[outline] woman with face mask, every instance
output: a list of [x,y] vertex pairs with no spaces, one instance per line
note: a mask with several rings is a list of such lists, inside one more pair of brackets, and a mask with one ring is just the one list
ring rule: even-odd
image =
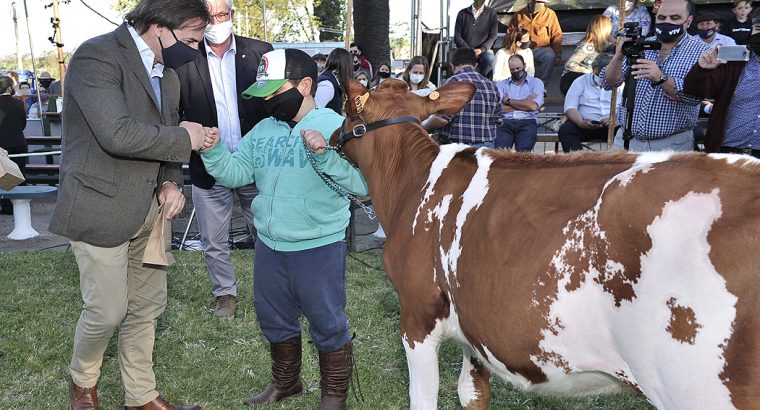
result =
[[384,81],[391,77],[391,66],[389,62],[382,62],[378,67],[375,73],[375,77],[372,79],[371,86],[375,87]]
[[413,57],[402,75],[402,79],[406,82],[409,87],[409,90],[421,96],[426,96],[436,89],[436,85],[429,81],[430,72],[428,60],[423,56],[417,56]]
[[519,28],[521,29],[510,31],[505,39],[504,47],[496,53],[495,60],[493,78],[494,82],[499,81],[511,76],[508,63],[509,59],[512,55],[518,54],[522,56],[525,63],[525,71],[531,76],[535,76],[535,69],[533,53],[530,47],[531,43],[529,34],[525,28]]
[[584,37],[577,46],[573,54],[566,62],[564,66],[564,71],[560,83],[560,89],[564,96],[574,80],[584,74],[592,72],[592,63],[599,54],[608,51],[612,51],[610,40],[612,29],[612,25],[610,19],[601,15],[593,17],[587,27],[586,33]]
[[[650,34],[652,23],[651,17],[645,6],[639,4],[639,0],[628,1],[625,2],[625,7],[624,14],[625,18],[624,22],[638,22],[642,29],[642,35],[646,37]],[[620,17],[620,11],[616,1],[615,4],[611,5],[604,11],[603,15],[608,17],[611,21],[613,30],[615,33],[617,31]]]
[[349,79],[353,78],[353,67],[352,56],[346,49],[336,48],[328,56],[325,69],[323,73],[319,75],[315,101],[317,106],[330,108],[342,115],[345,92]]
[[365,88],[369,89],[370,87],[369,80],[370,76],[368,71],[364,69],[360,69],[354,72],[354,79],[362,84]]

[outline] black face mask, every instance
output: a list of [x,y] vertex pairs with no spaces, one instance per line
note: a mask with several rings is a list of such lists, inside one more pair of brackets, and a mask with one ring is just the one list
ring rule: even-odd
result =
[[528,49],[530,47],[531,43],[529,40],[528,42],[524,42],[519,45],[520,49]]
[[379,77],[386,79],[390,77],[390,72],[385,72],[379,71],[378,73]]
[[162,48],[163,65],[172,69],[176,69],[187,63],[193,61],[198,54],[198,50],[194,49],[183,42],[178,40],[173,30],[169,30],[177,41],[173,45],[167,48],[163,47],[160,36],[159,38],[159,42]]
[[756,56],[760,56],[760,33],[756,33],[756,34],[751,35],[747,46],[755,55]]
[[297,87],[294,87],[265,101],[265,108],[270,115],[275,118],[282,121],[291,121],[298,113],[304,99]]
[[715,29],[713,28],[709,28],[711,29],[697,29],[697,33],[701,38],[705,39],[709,38],[715,34]]
[[519,81],[520,81],[526,77],[527,76],[527,72],[523,70],[520,71],[516,72],[515,72],[511,74],[512,80],[516,82]]
[[658,40],[664,43],[672,43],[679,39],[684,32],[684,26],[670,23],[658,23],[655,27],[656,36]]
[[360,63],[354,63],[353,68],[354,66],[354,71],[358,70],[361,66]]

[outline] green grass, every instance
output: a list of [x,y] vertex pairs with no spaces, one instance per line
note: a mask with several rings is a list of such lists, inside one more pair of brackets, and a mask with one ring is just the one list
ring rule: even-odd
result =
[[[155,362],[159,391],[173,403],[196,402],[208,409],[245,409],[241,402],[267,384],[270,375],[267,343],[258,329],[252,305],[251,251],[235,251],[234,261],[239,280],[238,317],[232,321],[215,320],[210,313],[211,299],[204,261],[200,252],[175,252],[177,262],[169,273],[169,306],[158,322]],[[0,358],[0,409],[65,409],[68,397],[67,372],[74,329],[81,307],[77,268],[71,252],[35,252],[27,253],[0,254],[0,347],[6,354]],[[376,409],[408,409],[408,376],[404,352],[398,329],[399,306],[397,296],[383,273],[349,258],[347,277],[348,299],[347,311],[352,329],[357,335],[355,346],[364,401],[360,403],[351,395],[349,408]],[[644,399],[632,394],[571,399],[541,396],[520,392],[492,376],[492,409],[651,409]],[[460,408],[456,392],[461,358],[460,348],[448,342],[441,348],[439,408],[450,409]],[[314,409],[319,403],[319,376],[316,350],[306,343],[303,376],[306,393],[269,407],[287,409]],[[106,353],[98,387],[103,409],[122,409],[123,398],[116,357],[116,340],[114,336]],[[381,257],[371,254],[352,254],[372,266],[382,267]]]

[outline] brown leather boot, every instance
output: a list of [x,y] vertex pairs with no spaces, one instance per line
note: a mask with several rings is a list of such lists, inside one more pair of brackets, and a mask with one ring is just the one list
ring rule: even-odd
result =
[[263,391],[245,401],[246,405],[253,406],[262,405],[277,402],[287,397],[301,393],[303,389],[300,375],[302,351],[300,336],[287,341],[276,343],[270,343],[270,349],[272,361],[272,381]]
[[151,401],[143,405],[134,407],[129,406],[125,406],[125,410],[202,410],[202,407],[195,405],[185,405],[176,407],[169,403],[164,399],[160,395]]
[[342,410],[346,409],[346,403],[353,366],[352,343],[348,343],[334,352],[319,352],[321,398],[319,410],[330,410],[337,409]]
[[83,388],[77,385],[70,379],[70,410],[98,410],[100,409],[95,386],[91,388]]

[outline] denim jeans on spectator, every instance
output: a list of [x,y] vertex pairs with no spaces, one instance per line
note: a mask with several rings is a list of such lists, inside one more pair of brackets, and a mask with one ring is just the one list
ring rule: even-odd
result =
[[537,134],[537,125],[536,121],[532,119],[516,120],[503,119],[503,124],[497,128],[497,135],[494,144],[494,148],[511,148],[514,144],[516,151],[527,152],[532,151],[536,142]]
[[495,59],[494,54],[492,50],[488,50],[485,52],[481,53],[478,59],[478,66],[477,68],[479,73],[484,76],[490,80],[493,76],[494,63]]
[[477,148],[485,147],[486,148],[494,148],[494,143],[493,141],[491,142],[487,142],[479,144],[468,144],[472,147]]
[[554,66],[554,63],[557,57],[552,48],[546,47],[542,47],[533,49],[533,53],[535,68],[535,77],[541,79],[547,86],[551,77]]

